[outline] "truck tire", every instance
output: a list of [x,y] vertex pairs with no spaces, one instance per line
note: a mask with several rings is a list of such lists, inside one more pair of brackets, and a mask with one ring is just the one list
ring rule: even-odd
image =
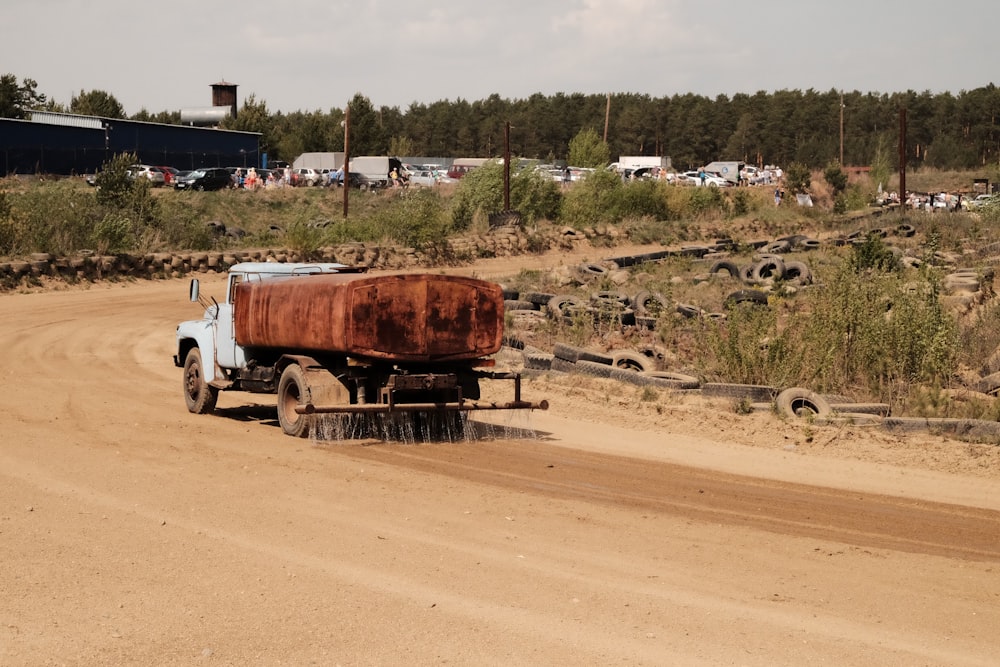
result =
[[285,368],[280,377],[277,394],[277,413],[280,425],[285,433],[294,437],[304,438],[309,437],[313,420],[311,416],[296,413],[294,408],[311,401],[311,393],[302,368],[296,364],[292,364]]
[[196,414],[207,414],[213,412],[216,406],[218,394],[218,389],[207,384],[204,376],[202,358],[198,347],[193,347],[186,355],[183,376],[183,386],[186,405],[189,411]]

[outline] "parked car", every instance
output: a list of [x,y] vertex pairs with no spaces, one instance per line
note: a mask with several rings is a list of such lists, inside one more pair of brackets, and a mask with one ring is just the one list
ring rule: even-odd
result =
[[654,179],[658,177],[660,167],[641,167],[633,170],[631,173],[630,178],[635,179]]
[[131,165],[127,168],[126,172],[129,177],[133,179],[145,178],[154,186],[164,185],[166,181],[165,173],[158,167],[147,165],[138,164],[136,165]]
[[1000,201],[1000,195],[990,194],[980,194],[968,201],[968,208],[973,209],[977,209],[985,205]]
[[704,184],[702,181],[701,172],[695,171],[687,171],[682,174],[683,178],[683,182],[699,186],[703,184],[707,186],[726,187],[732,185],[727,179],[709,172],[705,172]]
[[158,166],[157,168],[164,173],[165,180],[164,184],[167,186],[171,186],[173,182],[176,178],[180,171],[175,168],[167,166]]
[[199,191],[220,190],[230,187],[232,183],[231,173],[226,168],[204,168],[192,171],[185,175],[178,177],[174,184],[174,188],[178,190],[195,190]]
[[[348,180],[350,187],[365,190],[372,189],[372,185],[364,175],[358,172],[350,172]],[[343,170],[338,170],[330,173],[329,184],[332,186],[343,187]]]
[[292,184],[298,186],[316,186],[322,183],[323,178],[319,171],[311,168],[298,168],[292,170]]
[[424,187],[434,187],[438,182],[438,180],[432,172],[428,170],[417,170],[409,172],[409,183],[411,186]]

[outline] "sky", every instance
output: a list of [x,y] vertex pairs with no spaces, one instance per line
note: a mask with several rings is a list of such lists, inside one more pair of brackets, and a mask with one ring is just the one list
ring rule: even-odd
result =
[[236,84],[239,105],[252,94],[272,112],[340,110],[358,92],[376,106],[407,108],[443,100],[479,101],[495,93],[512,101],[533,95],[631,93],[660,97],[691,93],[708,96],[788,90],[957,93],[1000,82],[994,50],[1000,7],[996,0],[844,0],[820,2],[813,0],[507,0],[502,2],[373,0],[170,0],[163,2],[104,0],[7,0],[0,9],[0,73],[36,80],[38,92],[66,105],[81,91],[102,90],[116,97],[129,116],[143,109],[153,113],[211,106],[211,84],[223,81]]

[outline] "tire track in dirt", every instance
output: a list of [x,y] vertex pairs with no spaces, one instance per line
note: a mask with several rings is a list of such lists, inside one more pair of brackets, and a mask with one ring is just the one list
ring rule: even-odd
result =
[[581,499],[603,504],[645,510],[703,521],[761,529],[790,536],[818,538],[858,546],[1000,563],[1000,512],[988,510],[753,478],[659,462],[645,461],[576,450],[535,442],[496,441],[462,445],[424,445],[417,447],[362,447],[337,449],[338,454],[461,479],[563,499]]

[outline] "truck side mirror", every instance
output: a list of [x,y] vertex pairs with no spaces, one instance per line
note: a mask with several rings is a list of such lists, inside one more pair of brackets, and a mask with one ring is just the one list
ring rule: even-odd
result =
[[190,289],[189,298],[191,302],[198,302],[199,298],[199,293],[200,285],[198,279],[192,279],[190,285]]

